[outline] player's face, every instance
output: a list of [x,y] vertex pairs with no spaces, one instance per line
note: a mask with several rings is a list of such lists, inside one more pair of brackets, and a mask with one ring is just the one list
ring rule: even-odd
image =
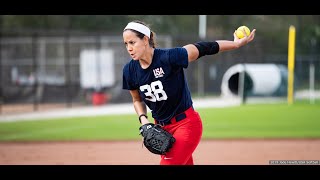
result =
[[137,60],[141,59],[141,58],[144,54],[145,53],[146,45],[143,39],[140,39],[135,33],[130,30],[127,30],[123,32],[123,37],[124,43],[129,54],[132,58],[132,59]]

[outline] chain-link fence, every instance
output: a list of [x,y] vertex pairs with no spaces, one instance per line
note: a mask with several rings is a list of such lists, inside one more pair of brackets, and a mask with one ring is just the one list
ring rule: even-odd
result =
[[[110,36],[103,36],[91,35],[93,36],[47,37],[35,35],[30,37],[10,37],[1,39],[1,97],[2,113],[9,111],[30,111],[37,110],[49,107],[60,107],[62,106],[69,107],[81,105],[87,105],[92,103],[92,96],[97,90],[94,86],[90,87],[82,87],[81,82],[84,77],[81,73],[81,53],[86,50],[108,50],[113,54],[112,59],[100,59],[107,63],[112,61],[113,79],[112,84],[100,87],[99,91],[108,95],[108,103],[128,102],[128,94],[122,92],[122,69],[124,64],[129,60],[129,56],[122,41],[122,37]],[[160,36],[158,40],[159,45],[166,47],[172,46],[170,37]],[[103,67],[97,67],[102,71],[109,71],[109,69],[103,69]],[[93,69],[94,72],[99,69]],[[4,107],[11,107],[6,109]]]
[[[122,90],[122,69],[124,65],[130,58],[127,52],[120,36],[95,35],[69,36],[44,36],[34,33],[34,36],[20,37],[1,37],[0,50],[1,92],[0,97],[1,113],[8,113],[32,111],[48,108],[58,107],[89,106],[93,104],[93,95],[98,91],[107,97],[103,103],[114,103],[131,102],[131,98],[129,92]],[[262,39],[256,38],[254,45],[246,46],[241,49],[234,51],[220,53],[215,55],[202,57],[199,61],[190,64],[186,72],[187,79],[189,83],[189,87],[194,96],[217,95],[221,95],[221,84],[224,73],[232,66],[239,63],[268,63],[281,64],[287,67],[287,54],[269,54]],[[86,50],[108,50],[112,55],[110,59],[101,59],[101,61],[112,64],[112,83],[107,86],[102,86],[97,89],[93,86],[84,88],[82,85],[82,79],[86,77],[81,73],[82,53]],[[320,90],[320,59],[319,55],[313,54],[308,55],[297,55],[295,71],[296,79],[295,89],[300,90],[309,89],[313,79],[314,85],[313,89]],[[197,37],[182,37],[158,36],[157,40],[160,48],[166,48],[183,45],[197,41]],[[102,65],[98,64],[100,71],[110,71],[110,69],[104,69]]]

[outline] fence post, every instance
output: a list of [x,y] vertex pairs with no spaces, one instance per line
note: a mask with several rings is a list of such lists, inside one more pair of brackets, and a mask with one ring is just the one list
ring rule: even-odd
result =
[[2,66],[2,26],[3,28],[2,24],[3,18],[2,20],[3,16],[1,14],[0,16],[0,114],[2,114],[3,97],[3,93],[2,86],[3,83],[2,78],[2,71],[3,73]]
[[37,91],[38,86],[37,69],[37,52],[38,34],[36,33],[34,33],[32,37],[32,68],[31,72],[34,73],[35,77],[35,81],[33,85],[33,109],[34,111],[38,110],[38,106]]
[[71,89],[70,66],[71,66],[70,59],[70,32],[69,34],[71,24],[70,20],[71,18],[72,17],[68,16],[68,25],[66,31],[65,29],[64,46],[64,68],[65,82],[66,88],[65,86],[66,94],[66,106],[68,107],[72,107],[72,97],[70,87]]

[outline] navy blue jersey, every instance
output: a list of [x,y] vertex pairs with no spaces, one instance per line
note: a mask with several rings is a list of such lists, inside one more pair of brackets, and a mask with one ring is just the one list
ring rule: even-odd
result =
[[152,62],[147,69],[142,69],[138,60],[132,60],[125,65],[123,69],[123,89],[132,90],[138,90],[141,97],[146,105],[148,106],[152,113],[152,117],[161,122],[166,122],[176,115],[186,110],[192,106],[192,100],[183,69],[188,67],[188,55],[185,48],[177,47],[179,48],[165,49],[155,49]]

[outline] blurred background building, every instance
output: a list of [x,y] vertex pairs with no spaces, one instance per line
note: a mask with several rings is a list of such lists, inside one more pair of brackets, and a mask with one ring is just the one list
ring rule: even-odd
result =
[[[239,92],[238,82],[240,71],[230,69],[242,64],[248,65],[250,71],[247,77],[249,84],[247,84],[248,95],[285,97],[286,93],[286,70],[288,59],[288,30],[291,25],[296,26],[295,72],[294,93],[305,92],[309,98],[320,90],[320,15],[314,15],[216,15],[206,15],[205,37],[199,37],[199,15],[179,15],[173,16],[161,15],[23,15],[0,15],[0,114],[34,111],[49,108],[71,108],[75,106],[87,106],[131,102],[130,93],[122,89],[122,68],[130,59],[123,42],[122,35],[123,29],[129,21],[138,19],[148,23],[157,36],[158,48],[166,48],[180,46],[202,40],[215,40],[224,39],[233,40],[233,33],[238,26],[245,25],[252,29],[257,29],[255,40],[249,45],[237,50],[203,57],[197,63],[191,63],[185,72],[194,97],[219,96],[223,95],[223,86],[229,88],[231,94],[238,96]],[[255,81],[265,82],[270,89],[279,89],[274,93],[259,94],[254,92]],[[268,69],[251,67],[252,64],[260,65],[264,64],[273,66]],[[229,75],[225,86],[222,81],[228,71],[234,72]],[[281,83],[275,88],[274,83],[270,83],[270,78]],[[254,77],[263,75],[272,73],[257,81]],[[274,71],[275,67],[280,67],[278,71]],[[281,76],[275,76],[277,72]]]

